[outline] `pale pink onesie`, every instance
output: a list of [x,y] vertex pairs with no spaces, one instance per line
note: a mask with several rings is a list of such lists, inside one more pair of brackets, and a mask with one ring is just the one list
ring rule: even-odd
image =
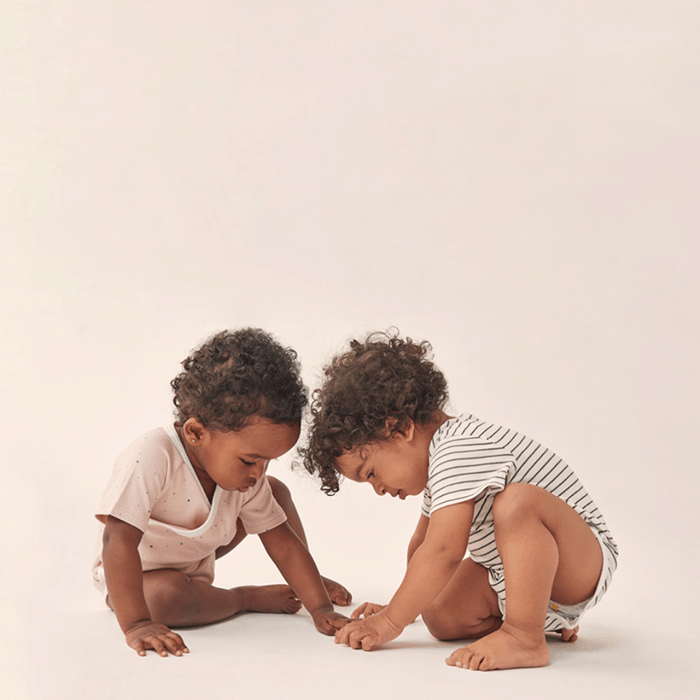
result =
[[104,575],[101,558],[103,524],[110,514],[144,532],[139,551],[144,571],[165,568],[171,568],[212,583],[214,576],[215,551],[219,547],[228,544],[236,534],[238,517],[248,534],[258,534],[272,529],[286,521],[286,515],[274,498],[266,476],[246,492],[226,491],[217,486],[210,504],[174,427],[170,426],[153,430],[139,437],[119,455],[96,515],[101,524],[93,564],[93,580],[98,589],[105,593]]

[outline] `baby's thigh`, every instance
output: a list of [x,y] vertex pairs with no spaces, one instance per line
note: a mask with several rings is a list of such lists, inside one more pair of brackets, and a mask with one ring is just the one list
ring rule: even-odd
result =
[[443,590],[422,614],[423,620],[433,636],[444,640],[476,638],[488,633],[500,626],[501,614],[499,608],[497,595],[489,583],[488,569],[467,558],[461,562],[457,570]]
[[162,603],[172,600],[176,601],[191,595],[191,584],[196,581],[211,585],[214,579],[215,554],[213,553],[198,562],[181,565],[176,568],[167,568],[144,571],[143,576],[143,589],[149,608],[152,603]]

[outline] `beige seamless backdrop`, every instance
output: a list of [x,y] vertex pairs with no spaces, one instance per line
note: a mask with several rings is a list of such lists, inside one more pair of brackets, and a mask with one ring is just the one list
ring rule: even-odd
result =
[[[689,0],[293,1],[115,2],[0,0],[0,266],[2,473],[2,682],[14,698],[190,697],[203,688],[209,697],[416,697],[478,693],[526,698],[568,690],[567,697],[691,697],[696,684],[692,603],[698,579],[698,210],[700,147],[700,5]],[[560,452],[574,467],[605,515],[621,547],[620,568],[607,599],[594,611],[578,651],[559,652],[549,669],[479,676],[441,666],[453,646],[432,643],[416,622],[406,645],[367,655],[339,648],[310,630],[310,621],[248,616],[185,636],[194,652],[188,660],[139,659],[125,647],[116,623],[91,587],[89,570],[96,531],[92,515],[116,455],[135,436],[171,419],[170,380],[191,348],[215,330],[246,325],[263,327],[299,352],[309,387],[318,386],[322,365],[352,337],[393,326],[406,336],[429,340],[451,386],[451,408],[520,429]],[[350,482],[331,499],[307,476],[290,471],[291,454],[270,468],[292,488],[320,568],[364,598],[385,602],[401,579],[407,541],[418,518],[419,498],[398,504]],[[247,542],[217,569],[223,585],[280,579],[257,543]],[[265,644],[249,641],[269,624]]]

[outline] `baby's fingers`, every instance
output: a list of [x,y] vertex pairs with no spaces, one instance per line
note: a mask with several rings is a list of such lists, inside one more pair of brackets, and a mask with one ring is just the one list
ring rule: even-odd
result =
[[362,638],[361,643],[362,649],[365,651],[370,651],[379,643],[379,639],[375,634],[370,634]]
[[182,656],[183,653],[188,653],[188,650],[179,634],[172,632],[161,635],[154,635],[148,640],[152,648],[160,655],[164,657],[168,655],[169,652],[176,656]]
[[181,637],[177,633],[170,632],[163,635],[151,635],[140,638],[134,642],[133,647],[140,656],[146,656],[146,649],[151,649],[163,657],[167,657],[169,652],[176,656],[182,656],[183,653],[190,653]]
[[[349,646],[354,649],[365,648],[363,640],[374,634],[366,628],[363,623],[354,622],[348,624],[336,632],[335,641]],[[377,642],[375,639],[372,643],[368,640],[366,650],[370,650]]]
[[165,642],[163,638],[157,637],[153,637],[150,641],[152,647],[160,656],[165,657],[168,655],[168,649]]
[[349,622],[349,619],[343,616],[337,615],[333,615],[316,621],[316,625],[319,632],[328,636],[332,636],[336,634],[336,631],[343,627],[343,626]]
[[354,619],[358,619],[361,617],[367,618],[382,610],[387,606],[373,603],[365,602],[356,609],[350,616]]
[[353,619],[359,619],[363,614],[367,608],[371,604],[367,602],[362,604],[352,612],[350,617]]
[[330,625],[332,626],[333,630],[332,634],[335,634],[335,631],[340,629],[349,623],[350,619],[344,616],[337,616],[339,617],[334,617],[329,620]]
[[356,623],[349,623],[344,626],[336,631],[335,636],[335,643],[342,644],[350,645],[349,638],[350,633],[353,629],[357,629],[360,623],[354,622]]
[[184,641],[180,635],[174,632],[169,632],[163,639],[166,648],[173,654],[180,657],[183,653],[189,653],[189,649],[185,645]]
[[348,643],[353,649],[361,649],[365,651],[370,651],[373,647],[379,643],[379,640],[375,633],[366,629],[360,628],[357,631],[350,633]]

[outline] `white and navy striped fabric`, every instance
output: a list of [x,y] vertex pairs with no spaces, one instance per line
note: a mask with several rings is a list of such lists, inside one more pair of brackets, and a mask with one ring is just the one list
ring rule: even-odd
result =
[[[618,549],[600,511],[570,467],[552,451],[522,434],[508,428],[482,421],[472,415],[466,414],[446,421],[436,432],[431,442],[429,454],[429,473],[421,512],[428,517],[438,509],[475,498],[475,508],[468,546],[471,559],[489,569],[489,581],[499,597],[502,611],[505,615],[505,584],[501,559],[497,550],[493,527],[492,507],[494,496],[511,483],[526,483],[541,487],[564,501],[580,514],[589,525],[600,542],[604,557],[603,573],[595,594],[583,610],[577,610],[577,616],[597,603],[606,591],[617,563]],[[550,606],[545,631],[574,627],[576,621],[553,611]]]

